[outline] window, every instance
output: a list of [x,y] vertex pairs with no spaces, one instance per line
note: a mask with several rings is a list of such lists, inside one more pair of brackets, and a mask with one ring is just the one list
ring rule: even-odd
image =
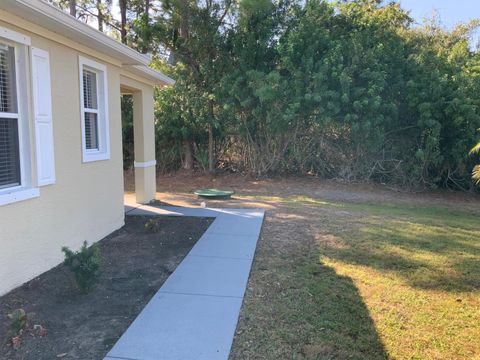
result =
[[21,185],[20,158],[19,133],[19,118],[17,102],[16,85],[15,54],[14,47],[0,43],[0,189],[15,187]]
[[97,74],[89,70],[85,69],[83,71],[83,86],[84,106],[85,128],[85,134],[86,150],[99,150],[98,139],[98,106],[97,83]]
[[30,148],[27,86],[26,72],[27,60],[27,47],[30,43],[29,38],[8,29],[0,28],[1,37],[0,42],[0,206],[39,196],[39,188],[33,188],[30,167]]
[[86,162],[109,159],[108,115],[107,107],[106,76],[106,67],[103,65],[88,59],[80,57],[81,97],[82,136],[83,156],[83,161]]

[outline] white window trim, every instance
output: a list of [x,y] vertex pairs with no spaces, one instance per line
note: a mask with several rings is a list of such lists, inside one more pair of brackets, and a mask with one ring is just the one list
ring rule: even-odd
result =
[[31,39],[30,37],[17,32],[10,29],[6,28],[0,26],[0,38],[9,40],[22,45],[29,46],[31,45]]
[[[110,159],[110,141],[109,126],[108,103],[108,95],[107,68],[106,66],[95,61],[81,56],[79,56],[79,69],[80,91],[81,125],[83,163]],[[98,112],[99,116],[97,118],[99,150],[95,150],[87,149],[86,145],[85,122],[85,111],[92,112],[93,109],[86,109],[84,106],[83,71],[85,66],[90,69],[97,72],[97,93]],[[98,79],[101,75],[103,82],[103,90],[99,84]],[[101,101],[100,93],[102,91],[103,101]]]
[[0,206],[9,204],[34,198],[39,197],[41,191],[37,188],[28,188],[19,187],[19,190],[12,191],[8,192],[10,193],[0,194]]
[[[31,43],[30,37],[6,28],[0,26],[0,42],[3,42],[14,47],[15,51],[16,79],[17,103],[18,115],[19,157],[20,155],[20,176],[21,174],[20,184],[12,187],[0,189],[0,206],[38,197],[40,193],[39,189],[32,186],[31,159],[31,145],[29,131],[29,124],[28,99],[26,86],[27,70],[27,59],[28,47]],[[2,116],[15,118],[14,114],[10,115],[2,112]],[[23,79],[19,79],[22,75]]]

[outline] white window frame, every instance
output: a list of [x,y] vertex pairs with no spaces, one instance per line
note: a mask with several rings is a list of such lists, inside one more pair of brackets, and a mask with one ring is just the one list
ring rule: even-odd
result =
[[0,189],[0,206],[37,197],[40,193],[38,188],[34,187],[32,183],[30,134],[29,127],[30,120],[28,108],[28,103],[29,99],[27,86],[28,82],[28,48],[31,44],[30,37],[6,28],[0,27],[0,43],[13,47],[15,54],[15,72],[17,107],[17,113],[13,114],[5,113],[0,114],[4,117],[17,118],[20,168],[20,185]]
[[[83,163],[110,159],[110,141],[109,126],[108,103],[108,92],[107,69],[105,65],[79,55],[79,67],[80,99],[81,121],[82,147]],[[97,125],[98,149],[87,149],[86,143],[85,116],[86,111],[93,113],[95,109],[86,109],[84,106],[84,94],[83,71],[85,69],[96,73],[97,87]]]

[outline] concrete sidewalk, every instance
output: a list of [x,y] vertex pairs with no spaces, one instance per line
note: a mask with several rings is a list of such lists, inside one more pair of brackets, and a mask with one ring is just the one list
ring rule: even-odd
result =
[[139,206],[126,208],[127,215],[152,215],[214,217],[214,221],[173,273],[154,296],[107,355],[106,360],[118,359],[131,360],[205,360],[228,359],[248,278],[264,217],[264,209],[223,209]]

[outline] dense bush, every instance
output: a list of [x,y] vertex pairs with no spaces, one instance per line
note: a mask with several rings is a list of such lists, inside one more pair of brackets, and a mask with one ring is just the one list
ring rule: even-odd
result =
[[467,188],[471,185],[470,174],[476,160],[467,154],[477,139],[476,129],[480,128],[480,54],[472,49],[469,40],[470,32],[478,27],[478,22],[461,25],[450,31],[442,29],[434,19],[420,27],[412,27],[412,19],[397,3],[385,4],[372,0],[345,1],[334,3],[318,0],[304,2],[292,0],[246,0],[235,2],[225,0],[202,3],[185,1],[173,2],[162,10],[157,21],[148,25],[148,37],[154,49],[169,48],[176,65],[168,67],[158,56],[155,64],[178,80],[172,88],[158,92],[156,113],[157,157],[165,170],[177,169],[182,162],[189,168],[194,157],[200,168],[204,168],[207,149],[215,152],[217,167],[251,173],[259,176],[277,173],[313,174],[324,177],[361,181],[376,181],[402,186]]

